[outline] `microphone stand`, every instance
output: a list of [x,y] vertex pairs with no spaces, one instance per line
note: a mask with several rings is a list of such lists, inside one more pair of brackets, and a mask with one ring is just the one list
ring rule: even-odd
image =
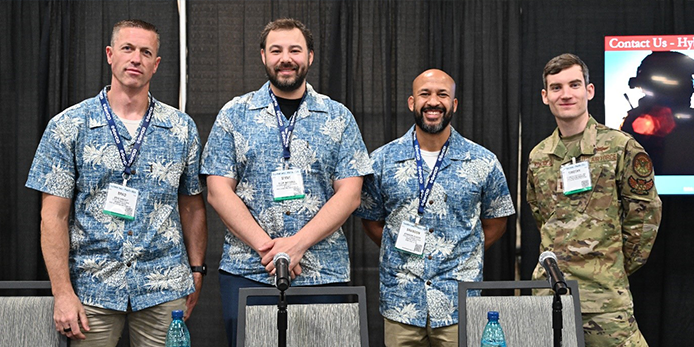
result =
[[554,290],[554,297],[552,306],[553,308],[552,326],[554,338],[554,347],[562,347],[562,331],[563,325],[562,308],[562,304],[560,295]]
[[278,347],[286,347],[286,336],[288,323],[287,322],[287,301],[285,293],[282,289],[280,292],[278,303],[277,323],[278,335]]
[[287,324],[287,302],[285,292],[281,290],[280,293],[278,303],[277,323],[278,335],[278,347],[286,347],[286,342]]

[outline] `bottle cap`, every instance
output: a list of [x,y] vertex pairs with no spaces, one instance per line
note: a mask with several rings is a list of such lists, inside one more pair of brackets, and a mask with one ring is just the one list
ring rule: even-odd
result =
[[488,314],[488,320],[498,320],[499,316],[499,313],[496,311],[489,311]]
[[172,311],[172,318],[175,319],[182,319],[183,317],[183,311],[181,310],[176,310]]

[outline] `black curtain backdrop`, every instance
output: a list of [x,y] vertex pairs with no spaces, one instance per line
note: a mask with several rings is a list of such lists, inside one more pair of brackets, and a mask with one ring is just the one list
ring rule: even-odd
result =
[[[414,123],[406,104],[414,77],[427,68],[442,68],[456,80],[459,107],[453,121],[454,127],[468,138],[492,150],[502,163],[512,192],[520,192],[518,221],[511,217],[506,235],[485,254],[485,280],[511,280],[518,268],[521,279],[528,279],[537,261],[539,236],[525,201],[525,174],[528,151],[555,128],[554,118],[540,98],[542,68],[548,59],[563,52],[577,53],[591,68],[591,80],[596,86],[596,95],[588,108],[598,121],[603,121],[603,35],[694,34],[694,2],[670,0],[606,1],[493,0],[437,1],[392,0],[212,1],[192,0],[187,2],[188,58],[188,112],[196,122],[204,142],[220,108],[233,97],[259,88],[266,80],[259,53],[258,35],[266,23],[281,16],[301,19],[315,34],[315,59],[307,80],[319,91],[345,104],[354,113],[369,151],[401,135]],[[0,174],[0,234],[0,280],[47,279],[39,245],[40,194],[23,187],[38,141],[49,119],[67,107],[97,94],[111,80],[105,54],[113,24],[121,19],[138,18],[153,22],[160,30],[162,63],[151,84],[152,95],[167,104],[178,106],[179,72],[178,6],[176,1],[84,1],[0,1],[0,112],[3,117],[0,146],[3,168]],[[692,286],[694,261],[685,255],[694,242],[687,218],[694,210],[692,197],[664,197],[663,223],[649,263],[631,278],[638,322],[651,346],[671,346],[694,338]],[[358,218],[350,218],[344,226],[349,242],[352,265],[352,284],[367,286],[371,346],[383,345],[382,319],[378,311],[378,249],[363,233]],[[188,323],[194,343],[201,346],[222,346],[224,338],[218,280],[215,271],[206,277],[200,302]],[[209,242],[206,260],[210,269],[218,268],[224,229],[215,212],[208,206]],[[516,240],[516,225],[522,237]]]

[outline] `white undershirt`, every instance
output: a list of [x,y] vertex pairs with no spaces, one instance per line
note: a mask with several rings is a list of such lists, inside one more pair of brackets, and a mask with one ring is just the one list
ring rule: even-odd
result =
[[127,129],[132,138],[136,136],[136,132],[141,122],[141,120],[127,120],[119,117],[119,118],[123,123]]
[[433,152],[422,150],[420,149],[421,154],[423,159],[430,169],[433,168],[436,162],[438,156],[441,150]]

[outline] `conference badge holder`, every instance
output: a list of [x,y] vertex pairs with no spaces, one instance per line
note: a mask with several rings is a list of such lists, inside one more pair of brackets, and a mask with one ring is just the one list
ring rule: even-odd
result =
[[589,164],[587,161],[576,163],[575,158],[572,158],[572,163],[562,166],[560,170],[561,172],[564,195],[570,195],[587,191],[590,191],[592,188]]
[[422,256],[424,248],[427,229],[425,226],[408,221],[403,221],[400,227],[395,246],[398,250],[418,256]]
[[305,198],[303,178],[300,169],[286,169],[272,172],[271,177],[272,182],[273,200],[275,201],[279,201],[295,199],[300,199]]
[[138,196],[139,194],[138,190],[126,186],[125,181],[123,185],[115,184],[113,183],[109,184],[106,200],[103,211],[106,214],[129,220],[134,220]]

